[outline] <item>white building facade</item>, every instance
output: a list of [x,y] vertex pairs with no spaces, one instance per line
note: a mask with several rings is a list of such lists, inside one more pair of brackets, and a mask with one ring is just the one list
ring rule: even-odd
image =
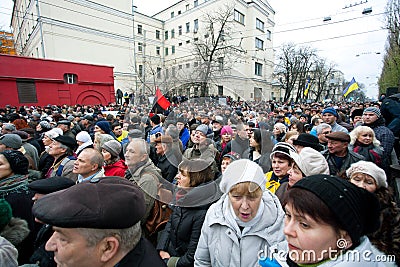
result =
[[213,59],[219,64],[220,68],[213,72],[208,82],[208,93],[215,95],[227,95],[248,100],[270,100],[278,97],[272,89],[273,57],[273,47],[274,11],[266,0],[257,0],[250,2],[238,0],[204,0],[180,1],[151,17],[137,12],[133,8],[135,3],[130,0],[98,0],[94,1],[78,0],[61,1],[57,0],[38,1],[32,0],[15,0],[12,21],[14,39],[18,55],[59,60],[114,66],[114,87],[129,93],[152,96],[157,86],[165,93],[176,94],[197,95],[198,89],[193,79],[194,73],[205,64],[196,52],[199,43],[206,42],[211,35],[207,15],[230,10],[231,14],[226,32],[224,45],[233,48],[222,56]]

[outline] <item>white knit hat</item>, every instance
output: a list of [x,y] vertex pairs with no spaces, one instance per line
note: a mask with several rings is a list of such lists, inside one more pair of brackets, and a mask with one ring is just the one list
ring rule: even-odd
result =
[[291,153],[291,157],[292,157],[296,164],[304,174],[304,175],[309,176],[319,174],[329,174],[329,166],[324,156],[319,152],[312,148],[308,147],[304,147],[299,154],[295,153]]
[[92,142],[91,138],[88,132],[86,131],[83,131],[79,132],[76,136],[76,140],[84,143],[91,142]]
[[376,182],[378,188],[383,187],[388,187],[386,174],[385,174],[384,170],[380,168],[375,164],[373,162],[365,161],[359,161],[357,162],[352,164],[349,169],[346,170],[346,174],[349,179],[352,175],[356,173],[361,173],[366,174],[372,177]]
[[229,164],[227,168],[223,174],[222,179],[220,184],[220,188],[223,193],[228,193],[234,185],[244,182],[252,182],[258,184],[263,191],[265,191],[266,178],[262,169],[258,164],[250,160],[246,159],[239,159]]
[[46,132],[45,131],[45,135],[51,139],[53,139],[59,136],[59,135],[63,135],[63,133],[62,129],[58,128],[54,128],[50,130]]

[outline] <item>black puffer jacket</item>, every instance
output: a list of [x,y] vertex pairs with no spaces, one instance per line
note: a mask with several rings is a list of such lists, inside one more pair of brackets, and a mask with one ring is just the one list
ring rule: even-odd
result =
[[165,230],[162,234],[157,246],[157,250],[167,251],[171,257],[179,257],[176,267],[193,266],[194,264],[194,256],[206,213],[210,205],[217,201],[221,195],[217,183],[213,181],[200,185],[186,192],[182,189],[178,189],[176,195],[178,199],[172,204],[173,212],[169,221],[166,226]]

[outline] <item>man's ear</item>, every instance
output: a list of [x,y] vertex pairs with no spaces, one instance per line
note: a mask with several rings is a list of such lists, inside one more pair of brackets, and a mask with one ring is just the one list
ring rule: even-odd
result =
[[117,238],[113,236],[110,236],[105,238],[99,243],[101,256],[100,258],[101,262],[107,262],[111,260],[119,251],[120,244],[118,243],[120,242]]
[[337,241],[337,246],[339,249],[346,250],[351,247],[352,247],[353,243],[351,238],[349,234],[344,230],[340,230],[340,235]]

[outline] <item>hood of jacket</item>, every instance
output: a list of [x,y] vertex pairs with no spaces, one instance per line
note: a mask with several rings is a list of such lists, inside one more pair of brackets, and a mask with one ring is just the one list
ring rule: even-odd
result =
[[30,231],[28,227],[28,225],[26,221],[22,219],[13,217],[8,224],[3,229],[0,233],[0,235],[7,239],[7,240],[15,246],[19,245],[28,235]]

